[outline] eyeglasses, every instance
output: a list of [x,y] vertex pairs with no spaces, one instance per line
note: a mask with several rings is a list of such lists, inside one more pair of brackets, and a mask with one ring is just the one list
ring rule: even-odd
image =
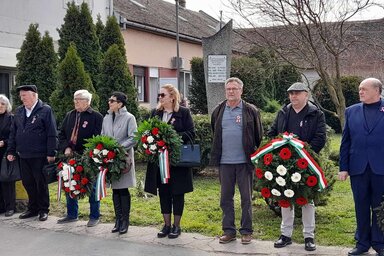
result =
[[235,88],[227,88],[224,90],[229,91],[237,91],[241,89],[237,87],[233,87]]
[[168,95],[164,93],[159,93],[158,96],[158,98],[162,97],[162,98]]
[[110,103],[114,103],[115,102],[119,103],[120,101],[112,99],[109,99],[108,102]]
[[77,101],[88,100],[85,98],[74,98],[74,101],[79,102]]

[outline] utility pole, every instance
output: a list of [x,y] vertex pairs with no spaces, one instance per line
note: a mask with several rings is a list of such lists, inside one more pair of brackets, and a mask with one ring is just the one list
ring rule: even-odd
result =
[[179,41],[179,0],[175,0],[176,4],[176,43],[177,53],[176,57],[177,69],[177,87],[179,91],[181,91],[180,78],[180,64]]

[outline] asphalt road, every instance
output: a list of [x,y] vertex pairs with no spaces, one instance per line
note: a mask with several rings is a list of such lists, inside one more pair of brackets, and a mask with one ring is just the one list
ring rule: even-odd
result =
[[217,254],[188,248],[157,245],[140,244],[140,243],[114,239],[104,239],[97,237],[68,233],[57,232],[48,230],[31,229],[14,226],[9,226],[5,223],[1,223],[0,228],[0,255],[5,256],[18,256],[22,255],[29,256],[75,256],[79,255],[83,256],[88,255],[96,256],[100,255],[107,256],[117,256],[122,255],[126,256],[141,255],[139,256],[152,255],[160,256],[164,255],[171,256],[177,255],[192,256],[218,255]]

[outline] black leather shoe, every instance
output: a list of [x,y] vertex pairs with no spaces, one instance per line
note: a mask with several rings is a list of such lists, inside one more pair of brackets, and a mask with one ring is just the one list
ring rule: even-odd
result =
[[5,212],[5,217],[9,217],[13,216],[14,212],[14,210],[9,210]]
[[78,221],[78,218],[71,218],[67,216],[63,218],[57,220],[57,224],[64,224]]
[[181,233],[181,228],[179,227],[177,227],[174,225],[173,224],[171,232],[168,234],[168,238],[173,239],[178,237]]
[[157,235],[158,238],[163,238],[167,236],[170,232],[171,230],[171,226],[168,226],[164,225],[163,227]]
[[348,256],[354,256],[363,255],[367,253],[369,251],[367,250],[365,251],[356,247],[354,248],[349,252],[348,251]]
[[291,238],[283,235],[281,235],[278,240],[274,243],[274,247],[277,248],[282,248],[288,245],[292,244],[292,242]]
[[42,221],[46,221],[48,218],[48,213],[42,212],[40,212],[39,215],[39,220]]
[[384,256],[384,249],[382,249],[375,251],[378,253],[375,255],[380,256]]
[[314,239],[312,238],[305,238],[305,250],[308,251],[312,251],[316,250],[316,246],[314,242]]
[[30,211],[31,210],[28,210],[19,215],[20,220],[21,219],[24,219],[34,217],[38,215],[38,213]]

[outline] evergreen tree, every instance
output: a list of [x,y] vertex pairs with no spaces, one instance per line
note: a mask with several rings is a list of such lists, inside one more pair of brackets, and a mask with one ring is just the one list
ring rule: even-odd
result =
[[102,32],[100,36],[100,43],[102,52],[105,53],[109,48],[111,46],[114,44],[118,45],[119,49],[124,57],[125,55],[126,57],[125,45],[123,36],[122,36],[120,28],[115,16],[109,16],[107,20],[105,28]]
[[54,90],[57,88],[58,84],[57,68],[58,62],[58,57],[54,49],[54,45],[52,37],[50,37],[48,32],[46,32],[42,39],[39,45],[40,50],[39,59],[37,65],[38,73],[37,71],[38,83],[37,81],[38,87],[38,91],[39,97],[43,102],[50,103],[49,98]]
[[127,95],[127,110],[138,118],[137,93],[133,83],[132,77],[128,68],[125,55],[122,55],[121,51],[118,45],[113,44],[108,50],[102,63],[101,68],[99,91],[101,101],[100,106],[101,113],[106,113],[108,106],[107,102],[112,92],[117,91],[121,91]]
[[95,26],[96,30],[96,34],[99,39],[99,43],[100,42],[100,38],[101,34],[105,27],[101,19],[101,17],[99,13],[97,16],[97,21]]
[[197,114],[208,114],[207,97],[205,84],[204,71],[204,63],[202,58],[194,57],[191,61],[192,80],[192,84],[189,88],[189,94],[188,99],[190,103],[192,113]]
[[[41,34],[38,30],[38,24],[31,24],[25,38],[20,51],[16,56],[18,61],[17,66],[16,85],[35,84],[38,88],[39,98],[48,103],[49,96],[56,87],[57,85],[57,75],[56,71],[57,65],[57,56],[54,50],[53,41],[47,31],[41,39]],[[14,105],[18,105],[21,103],[14,87],[12,91]]]
[[69,46],[72,41],[75,44],[79,55],[84,64],[85,70],[90,74],[93,85],[96,86],[97,82],[101,59],[101,54],[99,42],[96,33],[96,28],[93,22],[91,14],[87,4],[83,2],[79,10],[77,6],[73,2],[68,4],[68,9],[64,18],[64,22],[58,32],[60,37],[59,42],[59,52],[60,62],[64,59]]
[[85,70],[84,65],[77,53],[75,45],[72,42],[69,47],[66,55],[59,65],[58,71],[59,77],[59,85],[53,93],[50,99],[51,103],[56,115],[57,121],[59,124],[64,120],[65,114],[73,108],[73,95],[75,91],[82,89],[86,89],[93,95],[92,100],[92,105],[96,110],[98,107],[99,100],[89,75]]

